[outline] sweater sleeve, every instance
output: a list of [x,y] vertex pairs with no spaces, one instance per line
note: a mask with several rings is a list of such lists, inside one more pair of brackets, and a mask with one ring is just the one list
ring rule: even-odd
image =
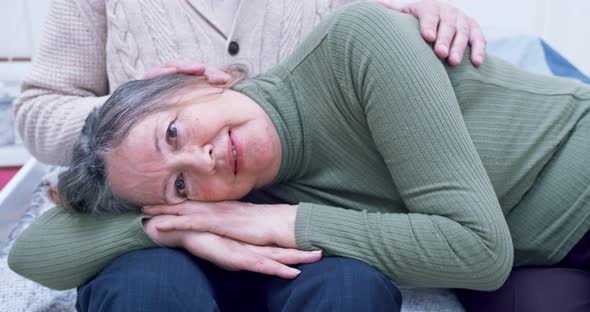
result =
[[495,193],[472,141],[469,136],[445,68],[421,37],[415,19],[379,7],[373,4],[361,3],[348,6],[336,14],[326,39],[328,60],[341,90],[348,101],[362,106],[374,141],[389,170],[399,193],[409,213],[374,213],[301,202],[297,213],[295,234],[298,246],[303,249],[323,249],[327,255],[336,255],[360,259],[374,266],[398,283],[419,286],[465,288],[484,290],[495,289],[502,285],[512,268],[513,254],[511,237]]
[[60,290],[78,287],[98,273],[115,258],[132,250],[159,246],[144,233],[142,221],[145,216],[137,214],[125,214],[109,216],[96,216],[85,214],[65,212],[61,207],[54,207],[41,216],[18,237],[13,246],[8,257],[8,265],[15,272],[47,287]]
[[104,102],[109,91],[106,70],[105,40],[107,31],[104,5],[104,1],[96,0],[75,1],[71,0],[56,0],[51,2],[38,49],[33,58],[32,70],[23,81],[21,96],[16,100],[14,111],[18,131],[28,149],[37,159],[50,164],[65,165],[69,163],[73,146],[78,137],[86,117],[91,110]]

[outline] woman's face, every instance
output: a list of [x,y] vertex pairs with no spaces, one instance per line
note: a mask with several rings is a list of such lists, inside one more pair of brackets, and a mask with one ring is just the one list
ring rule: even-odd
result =
[[120,197],[139,205],[146,205],[167,203],[172,204],[179,203],[188,199],[202,201],[237,200],[255,188],[259,188],[271,182],[278,172],[281,159],[281,146],[277,132],[267,114],[252,100],[246,96],[232,90],[226,90],[219,94],[219,89],[207,88],[197,88],[183,96],[185,104],[176,105],[170,110],[150,115],[133,127],[123,143],[106,153],[106,165],[113,192]]

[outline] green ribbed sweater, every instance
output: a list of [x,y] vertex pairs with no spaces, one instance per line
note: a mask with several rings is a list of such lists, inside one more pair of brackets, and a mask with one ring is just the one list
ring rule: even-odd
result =
[[[590,227],[588,204],[562,208],[548,203],[531,208],[525,199],[530,189],[543,182],[538,177],[590,109],[590,88],[567,80],[534,76],[491,57],[478,69],[466,63],[456,68],[445,67],[421,38],[415,19],[366,3],[345,6],[319,25],[285,63],[280,64],[266,74],[243,82],[234,87],[259,103],[269,115],[278,131],[283,149],[283,159],[278,176],[269,188],[251,193],[245,200],[262,203],[285,202],[299,204],[295,228],[296,242],[301,249],[323,249],[325,254],[356,258],[371,264],[398,283],[421,286],[470,288],[487,290],[497,288],[503,283],[514,264],[549,264],[559,261]],[[76,287],[97,273],[114,258],[133,249],[157,247],[144,233],[140,215],[131,214],[103,217],[69,213],[55,207],[43,215],[20,236],[10,253],[9,264],[14,271],[51,288],[60,289]],[[561,196],[577,197],[582,191],[565,188],[552,190]],[[587,168],[565,168],[564,175]],[[518,235],[511,239],[509,228]]]

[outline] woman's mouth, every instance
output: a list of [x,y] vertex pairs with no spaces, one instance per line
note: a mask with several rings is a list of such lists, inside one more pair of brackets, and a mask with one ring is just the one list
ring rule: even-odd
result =
[[233,162],[230,166],[232,167],[234,175],[237,175],[238,163],[238,154],[232,134],[231,130],[230,129],[228,133],[229,139],[229,143],[231,147],[231,154]]

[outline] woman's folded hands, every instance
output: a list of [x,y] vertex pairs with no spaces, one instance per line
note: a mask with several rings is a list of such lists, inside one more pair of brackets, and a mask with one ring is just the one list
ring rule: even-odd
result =
[[145,222],[144,227],[148,236],[164,246],[184,248],[196,256],[213,263],[227,270],[244,270],[294,279],[300,272],[288,265],[317,262],[322,256],[321,251],[302,251],[297,249],[294,234],[294,226],[297,206],[283,204],[273,205],[259,205],[234,201],[216,202],[206,202],[187,201],[176,205],[145,206],[142,212],[155,216]]

